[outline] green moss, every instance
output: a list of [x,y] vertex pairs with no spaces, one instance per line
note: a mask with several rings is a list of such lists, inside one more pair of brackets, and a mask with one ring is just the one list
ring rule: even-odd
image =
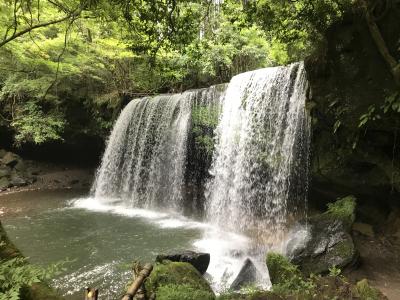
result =
[[0,221],[0,259],[2,260],[6,260],[17,257],[21,257],[22,256],[20,252],[19,251],[9,239]]
[[328,204],[328,209],[325,214],[331,217],[342,220],[346,226],[351,226],[354,222],[355,218],[356,198],[351,195],[337,200],[336,202]]
[[313,294],[315,286],[312,280],[308,279],[304,279],[298,267],[290,263],[288,259],[281,255],[276,253],[268,253],[267,258],[267,266],[269,271],[271,283],[273,284],[272,291],[278,295],[283,296],[288,296],[295,295],[300,297],[306,297]]
[[364,279],[358,282],[357,281],[356,288],[358,293],[360,297],[360,299],[365,300],[377,300],[380,298],[379,294],[380,294],[378,290],[370,286],[367,280],[368,279]]
[[158,288],[157,295],[157,300],[174,300],[178,299],[183,300],[212,300],[216,297],[208,291],[195,289],[191,285],[185,284],[179,285],[173,284],[165,285]]
[[336,255],[342,257],[353,257],[355,251],[354,244],[349,242],[350,241],[343,241],[337,244],[336,244],[334,249],[335,249],[332,254],[333,256]]
[[218,119],[220,114],[220,110],[218,106],[216,105],[207,106],[205,105],[199,105],[192,108],[192,123],[198,126],[203,126],[211,128],[215,128],[218,124]]
[[269,271],[270,279],[272,284],[278,284],[299,276],[301,276],[301,273],[296,266],[289,262],[287,258],[281,255],[276,253],[271,252],[267,254],[266,262]]
[[[198,295],[208,295],[206,299],[214,299],[215,297],[213,292],[208,283],[192,265],[188,263],[164,261],[165,262],[156,264],[151,274],[145,283],[146,292],[149,296],[156,293],[157,299],[173,299],[171,298],[162,298],[165,297],[169,297],[174,293],[182,293],[182,295],[192,292],[192,295],[195,290]],[[200,299],[199,297],[194,299]]]

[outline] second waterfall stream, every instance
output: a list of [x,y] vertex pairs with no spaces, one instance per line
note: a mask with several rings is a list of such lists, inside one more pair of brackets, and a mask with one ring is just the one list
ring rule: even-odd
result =
[[[234,76],[224,91],[214,88],[190,91],[180,94],[155,96],[132,100],[121,113],[113,128],[92,189],[91,204],[79,202],[75,205],[101,207],[110,212],[117,211],[141,210],[143,215],[156,222],[168,215],[176,226],[197,226],[204,231],[203,238],[195,241],[193,248],[212,254],[208,272],[216,290],[227,288],[236,276],[246,259],[250,258],[259,272],[255,283],[268,286],[268,278],[265,263],[265,255],[268,250],[283,251],[288,228],[304,210],[308,183],[309,121],[305,107],[307,88],[306,74],[302,63],[296,63],[289,66],[268,68],[244,73]],[[221,112],[215,134],[215,145],[208,177],[204,186],[204,211],[194,213],[204,217],[198,221],[193,221],[182,215],[186,207],[194,207],[187,192],[188,145],[191,132],[191,109],[199,103],[220,107]]]

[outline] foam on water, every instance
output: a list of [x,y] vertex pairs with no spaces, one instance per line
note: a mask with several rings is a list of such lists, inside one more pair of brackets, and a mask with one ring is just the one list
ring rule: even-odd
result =
[[107,282],[114,283],[110,285],[111,290],[107,291],[102,291],[102,296],[110,299],[111,295],[119,293],[121,289],[124,285],[124,281],[131,276],[130,269],[120,275],[117,279],[115,275],[117,273],[116,270],[120,264],[118,261],[113,261],[113,262],[94,267],[90,266],[85,266],[74,272],[58,278],[52,281],[55,287],[67,291],[65,295],[72,295],[81,291],[82,291],[82,286],[88,286],[94,282],[102,283]]
[[[99,199],[92,197],[88,198],[83,198],[75,199],[70,202],[70,209],[84,209],[98,212],[115,214],[130,218],[141,218],[161,228],[174,228],[197,229],[203,232],[201,239],[194,240],[192,244],[192,250],[210,253],[211,260],[207,271],[209,279],[213,288],[217,293],[228,288],[239,272],[246,258],[250,258],[258,269],[258,282],[260,287],[266,288],[270,287],[268,273],[265,265],[264,258],[255,253],[251,256],[252,241],[246,236],[222,230],[216,226],[211,224],[197,221],[176,214],[160,212],[145,209],[141,209],[126,207],[123,202],[116,198],[112,199]],[[81,275],[73,274],[68,275],[68,278],[60,279],[56,285],[64,284],[69,281],[73,282],[80,280],[86,276],[90,279],[97,274],[99,270],[107,269],[112,271],[112,265],[104,266],[86,271],[81,271]]]

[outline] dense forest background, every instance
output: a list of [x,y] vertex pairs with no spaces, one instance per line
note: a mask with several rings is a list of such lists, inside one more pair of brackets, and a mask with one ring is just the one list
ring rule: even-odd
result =
[[316,1],[304,0],[287,2],[278,0],[242,1],[227,0],[223,1],[129,0],[3,0],[0,5],[0,66],[0,123],[3,143],[17,147],[64,141],[104,139],[121,107],[131,98],[157,93],[176,92],[226,82],[235,74],[263,67],[285,64],[302,59],[321,43],[324,33],[330,24],[339,20],[355,4],[349,0]]
[[[346,225],[343,231],[353,250],[337,254],[352,268],[358,261],[358,249],[364,262],[372,261],[371,268],[388,276],[379,286],[385,288],[395,281],[398,289],[398,261],[400,229],[400,151],[399,124],[400,100],[400,0],[156,0],[0,0],[0,154],[10,160],[2,169],[3,189],[31,184],[34,177],[21,180],[29,172],[34,176],[41,176],[39,169],[21,168],[22,160],[16,153],[31,163],[58,160],[69,165],[88,163],[91,175],[86,178],[48,177],[63,188],[79,183],[84,188],[89,188],[94,167],[98,164],[107,137],[122,108],[133,98],[164,93],[175,93],[228,82],[234,75],[248,71],[303,60],[308,79],[306,107],[312,137],[309,154],[310,180],[308,202],[310,212],[321,210],[322,222],[312,236],[323,239],[337,236],[336,226],[326,226],[327,213],[333,213],[332,224],[344,217]],[[185,188],[185,197],[195,199],[199,209],[204,203],[203,187],[209,173],[215,139],[214,130],[218,123],[219,109],[192,108],[189,138]],[[351,236],[356,230],[351,227],[355,220],[370,231],[366,234],[376,243],[354,234],[355,246]],[[308,291],[302,278],[294,268],[294,276],[283,279],[295,282],[296,292]],[[328,203],[341,197],[338,209]],[[14,274],[15,265],[5,266],[7,272]],[[338,278],[341,270],[333,269],[334,278]],[[56,169],[68,170],[62,163]],[[0,229],[0,240],[6,236]],[[14,289],[16,293],[26,282]],[[15,248],[10,252],[20,256]],[[389,265],[394,265],[395,271],[390,270]],[[338,290],[336,283],[332,295]],[[278,263],[285,266],[285,260]]]

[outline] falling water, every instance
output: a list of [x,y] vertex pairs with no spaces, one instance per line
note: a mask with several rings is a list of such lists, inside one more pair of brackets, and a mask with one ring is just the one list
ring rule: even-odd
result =
[[258,245],[274,244],[281,239],[289,216],[293,212],[298,203],[304,203],[307,188],[308,148],[308,121],[305,110],[307,82],[302,62],[285,67],[277,67],[258,70],[237,75],[229,83],[225,96],[220,122],[217,129],[218,140],[211,170],[212,179],[206,184],[207,214],[209,221],[228,231],[244,234],[256,239]]
[[94,197],[105,202],[121,201],[127,207],[158,209],[166,208],[176,212],[183,211],[185,196],[184,186],[187,162],[189,133],[191,125],[191,116],[192,108],[200,106],[210,109],[218,100],[224,89],[223,86],[214,86],[206,89],[192,90],[181,94],[163,95],[132,100],[121,113],[112,131],[92,188],[92,193]]
[[[212,162],[210,173],[211,179],[207,181],[205,189],[206,221],[211,224],[203,224],[205,235],[194,243],[194,248],[211,253],[211,262],[208,270],[213,280],[213,287],[217,290],[224,288],[223,281],[232,282],[246,257],[250,257],[258,270],[259,282],[267,283],[264,257],[265,251],[282,242],[287,223],[300,204],[304,205],[307,188],[309,125],[305,110],[307,82],[303,64],[299,63],[288,66],[263,69],[236,75],[226,87],[222,86],[171,95],[164,95],[132,100],[122,112],[113,129],[92,189],[95,200],[113,206],[115,201],[123,202],[115,205],[115,209],[138,208],[165,209],[180,213],[188,206],[195,210],[203,210],[203,184],[207,174],[207,165]],[[207,154],[199,146],[207,135],[208,142],[213,138],[212,124],[216,120],[217,124],[215,149]],[[202,143],[203,147],[213,143]]]
[[105,199],[116,198],[121,199],[127,206],[134,207],[154,208],[161,207],[177,209],[181,206],[182,198],[181,188],[184,178],[186,155],[186,144],[190,114],[190,99],[194,93],[188,92],[183,94],[165,95],[132,100],[122,112],[115,125],[109,138],[105,152],[92,189],[95,197]]

